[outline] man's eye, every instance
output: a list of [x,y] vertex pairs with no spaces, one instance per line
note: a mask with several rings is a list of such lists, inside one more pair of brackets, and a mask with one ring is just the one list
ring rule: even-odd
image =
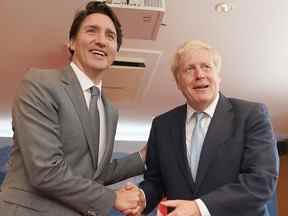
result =
[[188,67],[186,70],[186,72],[193,72],[194,71],[194,67]]
[[115,40],[115,38],[116,38],[114,34],[108,34],[108,38],[111,40]]
[[206,64],[202,66],[202,68],[207,69],[211,69],[211,66]]
[[95,33],[97,31],[94,29],[87,29],[87,31],[85,32],[90,33]]

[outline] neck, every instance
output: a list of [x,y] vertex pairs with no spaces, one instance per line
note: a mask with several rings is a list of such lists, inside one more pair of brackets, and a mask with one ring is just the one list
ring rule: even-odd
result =
[[83,67],[78,61],[74,59],[75,60],[72,60],[75,65],[84,73],[92,80],[94,84],[99,84],[101,81],[105,72],[107,71],[107,69],[103,70],[97,70],[89,68]]
[[99,84],[101,81],[105,72],[106,71],[93,71],[86,70],[82,71],[87,74],[86,75],[95,83],[93,84]]
[[192,104],[187,101],[187,102],[189,105],[190,106],[197,112],[203,112],[207,109],[210,104],[209,103],[203,104]]

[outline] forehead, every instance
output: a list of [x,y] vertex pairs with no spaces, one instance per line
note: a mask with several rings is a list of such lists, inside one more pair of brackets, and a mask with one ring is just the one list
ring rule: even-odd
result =
[[116,29],[113,22],[112,21],[110,17],[104,14],[98,13],[94,13],[89,15],[84,19],[84,20],[81,26],[81,28],[84,28],[90,26],[95,26],[100,27],[105,29],[109,29],[114,32],[116,32]]
[[180,58],[180,64],[183,65],[192,64],[205,63],[209,63],[209,64],[213,62],[212,54],[208,50],[201,48],[197,49],[193,49],[185,50],[182,54]]

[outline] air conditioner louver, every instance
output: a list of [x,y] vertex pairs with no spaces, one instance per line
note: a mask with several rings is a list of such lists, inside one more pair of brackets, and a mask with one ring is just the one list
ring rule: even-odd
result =
[[112,67],[118,67],[116,66],[121,67],[121,66],[124,67],[128,67],[132,68],[130,67],[141,68],[145,68],[145,64],[144,59],[137,58],[117,57],[115,61],[113,62]]

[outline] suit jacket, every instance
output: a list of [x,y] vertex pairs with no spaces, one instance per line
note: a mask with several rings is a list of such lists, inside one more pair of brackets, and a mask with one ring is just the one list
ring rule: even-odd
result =
[[275,139],[265,106],[260,104],[236,99],[226,98],[221,94],[214,115],[210,123],[202,148],[196,180],[193,180],[187,158],[185,133],[186,105],[178,107],[157,117],[153,121],[148,144],[148,150],[146,162],[147,168],[144,175],[144,182],[139,186],[144,190],[147,203],[146,212],[151,211],[164,195],[168,199],[176,199],[193,200],[199,198],[204,202],[212,216],[264,216],[264,207],[266,202],[271,196],[275,188],[278,171],[278,157]]
[[138,153],[110,162],[112,154],[118,115],[117,110],[115,110],[104,95],[103,100],[106,117],[106,146],[103,158],[98,167],[97,164],[95,148],[92,138],[92,132],[87,106],[79,82],[69,65],[63,70],[35,70],[28,73],[22,82],[13,107],[13,116],[14,144],[12,148],[8,172],[2,187],[1,197],[3,201],[0,210],[0,215],[9,215],[10,208],[13,213],[17,207],[17,212],[10,215],[37,215],[58,216],[88,214],[107,215],[115,200],[115,193],[110,189],[103,186],[143,173],[144,165]]

